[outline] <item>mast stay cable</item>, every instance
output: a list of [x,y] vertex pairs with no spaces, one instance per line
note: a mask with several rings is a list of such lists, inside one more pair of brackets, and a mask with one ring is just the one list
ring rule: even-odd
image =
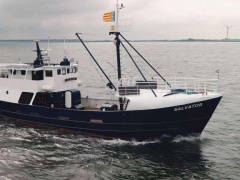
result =
[[78,35],[82,33],[76,33],[76,35],[87,51],[92,58],[95,62],[101,71],[107,79],[109,82],[107,85],[108,87],[112,89],[113,87],[115,91],[117,91],[116,87],[114,85],[106,74],[96,60],[87,47],[80,37],[80,36]]
[[128,40],[125,39],[121,33],[120,32],[120,36],[130,45],[128,46],[131,46],[134,51],[149,65],[159,76],[160,77],[161,77],[163,81],[165,81],[170,88],[171,88],[171,86],[166,80],[166,79],[161,76],[159,72],[158,74],[158,72],[145,58],[131,45]]
[[[147,79],[145,77],[136,63],[129,52],[124,45],[120,39],[120,42],[123,47],[131,59],[138,70],[141,75],[145,81],[146,83],[147,81]],[[157,97],[156,93],[154,91],[151,87],[150,85],[150,88],[153,93],[155,97]]]

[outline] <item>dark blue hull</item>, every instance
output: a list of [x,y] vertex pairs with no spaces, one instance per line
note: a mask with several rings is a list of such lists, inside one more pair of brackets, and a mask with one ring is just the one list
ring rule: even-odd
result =
[[124,111],[91,111],[67,109],[33,106],[0,101],[0,115],[26,122],[34,123],[62,128],[77,130],[84,133],[88,133],[103,136],[110,137],[146,139],[160,138],[163,134],[172,135],[185,135],[195,133],[201,133],[211,117],[221,98],[221,97],[213,99],[199,102],[203,104],[199,107],[194,107],[197,103],[182,105],[184,106],[171,107],[158,109],[146,110]]

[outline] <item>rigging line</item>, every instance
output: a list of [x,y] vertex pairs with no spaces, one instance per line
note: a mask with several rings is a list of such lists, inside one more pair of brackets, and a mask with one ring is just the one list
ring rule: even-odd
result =
[[106,83],[102,76],[99,72],[97,68],[95,68],[95,69],[100,77],[104,82],[105,83]]
[[[139,72],[142,76],[145,81],[146,83],[147,81],[147,80],[143,74],[138,66],[134,60],[131,55],[128,51],[124,45],[121,40],[119,40],[121,44],[124,48],[131,59],[135,65]],[[151,87],[150,85],[151,92],[152,91],[155,96],[156,97],[157,97],[156,93],[154,91]]]
[[[109,35],[110,34],[92,34],[82,33],[82,35],[91,36],[104,36],[109,37]],[[109,38],[109,39],[110,39],[111,38]]]
[[138,55],[151,67],[159,76],[160,77],[161,77],[163,81],[165,81],[170,88],[171,88],[171,86],[166,80],[166,79],[161,76],[159,72],[158,74],[158,71],[144,58],[131,44],[124,38],[122,34],[119,35],[129,44],[129,46],[133,47],[131,48],[135,50],[135,53],[136,51]]
[[[115,67],[109,62],[105,60],[103,61],[105,61],[114,69],[117,71],[117,68]],[[121,75],[125,78],[127,77],[123,74]]]
[[[117,68],[113,66],[110,62],[104,59],[103,60],[107,63],[111,66],[111,67],[117,71]],[[123,73],[122,76],[126,78],[126,77]],[[82,35],[86,35],[87,34],[81,33]],[[108,34],[108,36],[109,36],[109,35]],[[111,38],[111,40],[112,40],[112,39]]]
[[99,28],[98,32],[104,32],[102,31],[107,32],[104,30],[107,26],[109,29],[109,24],[105,23],[107,24],[102,24],[104,25],[100,28]]
[[[96,67],[95,69],[96,71],[101,80],[105,83],[107,82],[105,81],[100,73]],[[92,58],[88,57],[90,58],[87,58],[91,64],[91,66],[95,66],[95,64],[91,61],[93,60],[89,60]]]
[[95,62],[104,75],[108,80],[110,84],[115,90],[116,91],[117,91],[116,87],[114,85],[103,70],[96,60],[91,53],[85,44],[82,40],[79,35],[81,33],[76,33],[76,35],[87,51]]
[[[108,61],[104,59],[101,60],[103,60],[110,65],[113,69],[117,71],[117,69],[118,68],[114,67],[114,65],[113,65]],[[123,74],[121,75],[125,78],[127,77]]]
[[[108,61],[104,59],[103,60],[111,66],[114,69],[117,71],[117,68],[115,67]],[[122,76],[126,78],[126,76],[123,73]],[[81,33],[82,35],[88,35],[84,33]],[[109,35],[106,36],[109,37]],[[73,52],[76,52],[77,50]],[[112,40],[112,38],[111,39]],[[78,49],[79,50],[79,49]]]
[[117,70],[118,69],[114,67],[110,62],[106,61],[113,69]]

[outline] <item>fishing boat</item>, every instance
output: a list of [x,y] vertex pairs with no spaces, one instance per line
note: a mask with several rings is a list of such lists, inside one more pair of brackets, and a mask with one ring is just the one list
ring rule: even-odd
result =
[[[164,135],[178,135],[201,134],[211,117],[222,97],[217,91],[218,79],[176,78],[172,78],[165,79],[132,45],[118,30],[118,23],[119,9],[123,6],[116,5],[116,11],[104,15],[105,21],[116,20],[116,25],[109,34],[114,36],[114,41],[116,45],[117,58],[118,82],[114,85],[81,38],[81,34],[76,32],[76,35],[94,61],[108,81],[107,87],[114,91],[114,98],[98,98],[82,97],[81,92],[81,84],[78,75],[78,71],[81,66],[73,61],[69,61],[66,57],[58,64],[46,63],[46,53],[39,46],[39,42],[36,42],[36,49],[37,57],[33,63],[21,64],[5,64],[0,66],[0,115],[24,123],[30,123],[74,130],[87,134],[113,138],[132,139],[152,139],[159,138]],[[142,79],[130,78],[122,78],[121,67],[120,48],[124,49],[142,76]],[[156,72],[157,77],[152,77],[149,81],[144,75],[124,44],[126,43],[141,56],[140,57]]]

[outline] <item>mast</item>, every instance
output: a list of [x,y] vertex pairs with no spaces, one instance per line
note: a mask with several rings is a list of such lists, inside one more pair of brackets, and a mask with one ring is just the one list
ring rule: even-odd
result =
[[38,41],[36,41],[36,50],[32,50],[37,52],[37,57],[33,64],[34,66],[34,68],[42,67],[44,65],[43,60],[42,53],[41,55],[41,50],[39,46]]
[[66,57],[66,47],[65,40],[65,36],[64,38],[64,57]]
[[[119,27],[119,21],[118,23],[119,17],[119,11],[118,0],[117,0],[116,9],[116,14],[115,27],[116,25],[115,30],[115,37],[116,35],[115,39],[116,45],[117,61],[118,77],[118,86],[122,86],[121,72],[121,68],[120,53],[120,43],[119,34],[120,36]],[[123,98],[121,97],[119,97],[120,110],[123,110]]]
[[117,60],[118,77],[119,86],[123,85],[121,83],[121,69],[120,54],[120,45],[119,34],[120,36],[119,27],[119,22],[118,24],[119,16],[119,9],[118,0],[117,0],[116,9],[116,14],[115,27],[116,25],[115,34],[116,37],[115,38],[116,46]]
[[119,17],[119,13],[118,0],[117,0],[116,7],[116,14],[115,27],[116,25],[115,30],[117,32],[119,32],[119,28],[118,30],[119,26],[119,22],[118,24]]
[[[121,68],[120,53],[120,41],[119,36],[121,35],[119,31],[119,21],[118,23],[119,17],[119,9],[121,9],[118,4],[118,0],[117,0],[115,13],[115,30],[110,32],[109,31],[109,35],[114,34],[115,36],[115,40],[114,38],[116,45],[115,43],[116,47],[117,60],[117,64],[118,76],[118,80],[119,84],[117,85],[121,86],[122,85],[121,80]],[[109,22],[108,20],[107,22]]]
[[120,33],[119,32],[115,32],[116,38],[115,36],[116,46],[117,59],[117,63],[118,75],[118,80],[120,83],[119,85],[121,86],[121,69],[120,54],[120,44],[119,35]]

